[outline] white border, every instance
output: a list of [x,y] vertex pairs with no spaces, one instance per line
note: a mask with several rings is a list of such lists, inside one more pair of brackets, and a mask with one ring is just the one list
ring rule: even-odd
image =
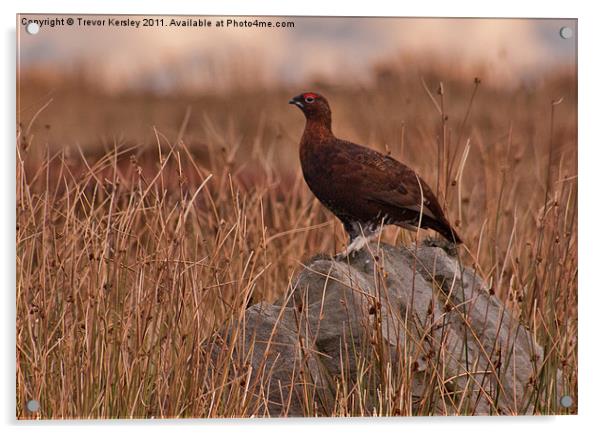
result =
[[[600,116],[602,109],[600,54],[602,18],[593,2],[560,1],[532,2],[513,0],[494,2],[460,0],[448,1],[412,1],[396,3],[384,0],[373,0],[360,2],[307,0],[287,3],[278,0],[193,2],[184,0],[163,1],[159,0],[109,2],[100,0],[60,0],[46,1],[20,0],[18,5],[0,1],[3,42],[2,95],[4,95],[0,119],[4,139],[0,147],[4,174],[0,183],[4,210],[1,214],[0,262],[5,282],[2,293],[2,340],[0,361],[2,392],[0,396],[1,422],[11,431],[21,429],[48,432],[106,432],[107,428],[116,433],[136,431],[154,432],[176,430],[197,433],[201,430],[213,430],[223,432],[279,432],[283,430],[293,433],[338,427],[348,430],[369,430],[381,432],[406,431],[428,433],[451,429],[462,434],[487,430],[487,434],[544,429],[547,433],[589,431],[592,426],[600,425],[598,420],[601,386],[600,379],[600,342],[601,316],[598,312],[602,306],[599,266],[601,201],[600,154],[602,135]],[[15,336],[15,269],[14,162],[15,78],[15,16],[16,12],[81,13],[104,13],[239,15],[317,15],[380,16],[528,17],[579,18],[579,250],[579,416],[566,417],[444,418],[313,420],[309,419],[225,421],[217,420],[73,422],[20,423],[15,421]]]

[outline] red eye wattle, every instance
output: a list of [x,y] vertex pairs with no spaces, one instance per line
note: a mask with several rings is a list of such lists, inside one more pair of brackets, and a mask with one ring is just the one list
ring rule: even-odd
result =
[[318,95],[312,92],[308,92],[303,94],[303,99],[307,101],[305,102],[309,102],[308,99],[312,102],[318,99]]

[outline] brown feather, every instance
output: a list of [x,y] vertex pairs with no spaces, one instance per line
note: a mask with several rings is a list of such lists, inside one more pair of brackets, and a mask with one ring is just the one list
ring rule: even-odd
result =
[[[369,230],[383,223],[412,228],[418,226],[435,230],[452,242],[461,243],[461,239],[448,222],[436,197],[429,187],[413,170],[391,157],[370,149],[335,137],[331,130],[331,115],[329,105],[325,98],[316,93],[299,95],[290,101],[300,107],[306,116],[307,121],[300,145],[300,159],[305,180],[316,197],[342,221],[351,238],[358,235],[357,228]],[[307,103],[305,95],[313,95],[313,101]]]

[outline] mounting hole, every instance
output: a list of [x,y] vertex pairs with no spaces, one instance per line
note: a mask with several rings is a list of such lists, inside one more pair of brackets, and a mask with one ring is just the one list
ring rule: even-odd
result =
[[572,397],[568,395],[565,395],[560,398],[560,405],[565,408],[568,408],[572,406],[573,405],[573,401]]
[[569,39],[573,37],[573,29],[570,27],[568,27],[564,26],[566,27],[561,27],[559,33],[562,39]]
[[40,30],[40,25],[34,22],[29,22],[26,26],[26,30],[29,34],[33,35],[37,34]]
[[26,405],[27,410],[30,412],[34,413],[38,411],[39,411],[40,407],[39,401],[35,400],[29,400]]

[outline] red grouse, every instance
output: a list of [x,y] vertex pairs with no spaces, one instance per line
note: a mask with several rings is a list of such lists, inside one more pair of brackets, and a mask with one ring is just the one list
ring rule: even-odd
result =
[[298,106],[306,116],[306,125],[300,144],[300,159],[304,177],[311,190],[320,201],[341,220],[350,238],[350,243],[343,256],[361,249],[369,239],[375,236],[383,225],[391,224],[415,231],[418,227],[434,229],[452,243],[462,244],[461,239],[448,222],[441,207],[431,189],[413,170],[394,159],[373,150],[335,137],[331,128],[331,111],[327,100],[319,94],[308,92],[292,98],[289,103]]

